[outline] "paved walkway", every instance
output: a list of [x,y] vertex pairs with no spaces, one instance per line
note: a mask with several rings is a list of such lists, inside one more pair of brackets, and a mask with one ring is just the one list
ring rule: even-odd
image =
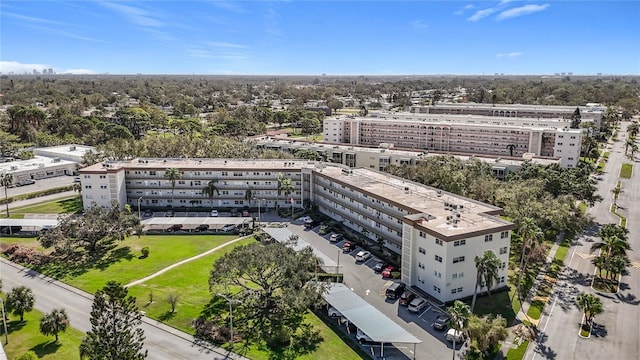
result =
[[166,272],[177,267],[189,262],[200,258],[210,254],[220,249],[239,241],[243,240],[254,235],[247,236],[241,237],[220,245],[207,251],[186,259],[182,260],[164,268],[155,273],[138,280],[133,281],[123,286],[126,288],[143,283],[151,279],[161,275]]

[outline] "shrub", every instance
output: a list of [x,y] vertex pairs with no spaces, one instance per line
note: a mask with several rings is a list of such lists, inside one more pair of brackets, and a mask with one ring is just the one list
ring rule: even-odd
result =
[[28,351],[26,352],[17,358],[17,360],[37,360],[38,358],[37,354],[33,351]]
[[147,258],[149,255],[150,251],[149,247],[146,247],[146,246],[141,249],[141,258]]
[[400,279],[401,275],[401,273],[399,272],[392,272],[391,275],[392,279]]

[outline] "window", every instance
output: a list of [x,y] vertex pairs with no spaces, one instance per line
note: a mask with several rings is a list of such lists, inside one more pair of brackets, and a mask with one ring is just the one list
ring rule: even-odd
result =
[[458,240],[454,241],[454,247],[461,246],[465,245],[466,244],[466,240],[464,239],[462,240]]
[[424,254],[426,254],[426,250],[424,248],[420,247],[419,248],[419,253]]
[[419,235],[421,238],[426,238],[426,233],[425,233],[421,231],[420,230]]
[[487,235],[485,235],[484,241],[487,242],[491,242],[493,239],[493,235],[491,234]]
[[435,286],[433,286],[433,290],[439,293],[441,292],[441,289],[439,287]]
[[100,188],[103,189],[107,189],[107,185],[101,185]]
[[463,287],[458,287],[460,288],[457,288],[458,293],[462,292],[463,291]]
[[156,171],[149,171],[149,175],[154,176],[156,176]]
[[500,248],[500,254],[506,254],[507,252],[507,247],[504,247]]
[[437,239],[437,237],[435,240],[436,244],[441,246],[443,245],[443,241],[441,239]]
[[453,294],[457,293],[457,289],[452,289],[451,292]]
[[418,267],[424,270],[425,269],[425,265],[419,262],[418,265]]
[[505,231],[501,232],[501,239],[504,239],[509,237],[509,231]]
[[505,281],[505,277],[503,276],[501,277],[500,278],[500,283],[504,283]]
[[453,259],[453,263],[464,262],[465,260],[465,256],[460,256],[458,257],[454,257]]
[[86,185],[85,187],[86,189],[90,189],[93,187],[90,185]]
[[99,178],[102,179],[106,179],[106,175],[100,175]]
[[437,255],[435,255],[435,260],[441,263],[442,263],[442,257],[441,257]]

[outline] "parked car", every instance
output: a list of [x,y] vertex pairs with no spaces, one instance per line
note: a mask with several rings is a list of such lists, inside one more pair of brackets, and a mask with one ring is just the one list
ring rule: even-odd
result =
[[218,217],[219,215],[218,211],[216,210],[211,210],[210,215],[212,217]]
[[455,340],[457,344],[463,341],[464,341],[464,333],[461,331],[456,330],[452,328],[447,331],[445,338],[449,341],[453,342]]
[[445,315],[439,315],[436,319],[432,325],[432,327],[438,330],[443,330],[446,328],[449,321],[449,317]]
[[399,282],[394,282],[396,283],[391,284],[386,290],[385,294],[387,299],[396,299],[403,293],[405,289],[405,285],[403,283]]
[[146,217],[151,217],[153,214],[151,210],[149,209],[148,209],[144,211],[143,216]]
[[207,224],[201,224],[197,226],[195,230],[197,232],[207,231],[209,229],[209,225]]
[[35,184],[36,181],[32,179],[24,179],[19,182],[20,185],[23,186],[28,185]]
[[383,271],[387,266],[388,265],[384,262],[379,262],[373,267],[374,272],[379,273]]
[[174,217],[175,213],[173,210],[168,210],[167,212],[166,210],[165,216],[168,217]]
[[298,220],[303,223],[306,223],[308,221],[313,221],[311,217],[309,216],[303,216],[297,219]]
[[342,251],[345,253],[349,253],[356,249],[356,245],[353,243],[349,241],[347,241],[343,244]]
[[416,295],[412,292],[407,290],[408,291],[404,291],[400,297],[399,304],[400,305],[404,306],[408,306],[411,301],[415,299]]
[[329,307],[328,312],[329,317],[342,317],[342,314],[336,309],[332,307]]
[[180,230],[184,227],[183,226],[182,224],[172,224],[167,230],[167,232],[179,231]]
[[422,298],[423,297],[418,297],[411,301],[408,306],[408,310],[411,312],[417,313],[421,311],[428,303],[427,303],[426,299]]
[[358,329],[356,333],[356,339],[361,343],[368,342],[372,342],[373,340],[359,329]]
[[237,230],[237,226],[232,224],[230,224],[223,226],[221,229],[222,232],[231,232]]
[[305,228],[310,229],[314,228],[315,227],[319,224],[318,222],[313,220],[314,219],[308,219],[304,221],[304,224]]
[[367,251],[361,251],[356,254],[355,258],[357,262],[363,262],[370,258],[371,257],[371,253]]
[[396,267],[392,266],[387,266],[381,273],[382,277],[385,278],[390,278],[392,277],[392,273],[397,271]]
[[318,231],[319,234],[321,235],[325,235],[329,230],[329,226],[327,225],[321,225]]
[[249,217],[250,215],[250,214],[248,210],[244,210],[242,213],[242,216],[245,217]]
[[344,236],[342,234],[334,233],[330,236],[329,241],[332,242],[338,242],[344,239]]
[[1,227],[0,228],[0,233],[5,234],[13,234],[22,230],[22,226],[3,226]]

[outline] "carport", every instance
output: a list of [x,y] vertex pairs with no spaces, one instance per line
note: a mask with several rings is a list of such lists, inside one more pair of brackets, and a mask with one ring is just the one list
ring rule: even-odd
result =
[[0,226],[6,226],[10,227],[15,226],[22,226],[23,231],[27,231],[36,232],[44,228],[52,228],[56,227],[59,223],[58,219],[10,219],[0,219]]
[[238,225],[252,222],[252,218],[240,217],[153,217],[141,221],[141,224],[149,230],[163,230],[171,225],[180,224],[184,225],[188,229],[196,228],[198,225],[205,224],[209,225],[211,229],[219,229],[227,225]]
[[291,236],[295,235],[299,237],[296,244],[293,248],[294,250],[298,251],[308,246],[310,246],[313,250],[314,255],[321,259],[323,264],[320,268],[324,271],[328,273],[339,273],[340,265],[332,259],[325,254],[321,252],[315,248],[310,244],[296,234],[285,228],[262,228],[263,231],[276,241],[281,242],[285,242],[289,240]]
[[414,348],[413,355],[415,360],[416,344],[423,342],[401,327],[385,315],[341,283],[332,283],[328,290],[322,295],[327,303],[341,313],[343,317],[352,323],[373,341],[381,344],[380,356],[384,358],[384,343],[405,343],[414,344]]

